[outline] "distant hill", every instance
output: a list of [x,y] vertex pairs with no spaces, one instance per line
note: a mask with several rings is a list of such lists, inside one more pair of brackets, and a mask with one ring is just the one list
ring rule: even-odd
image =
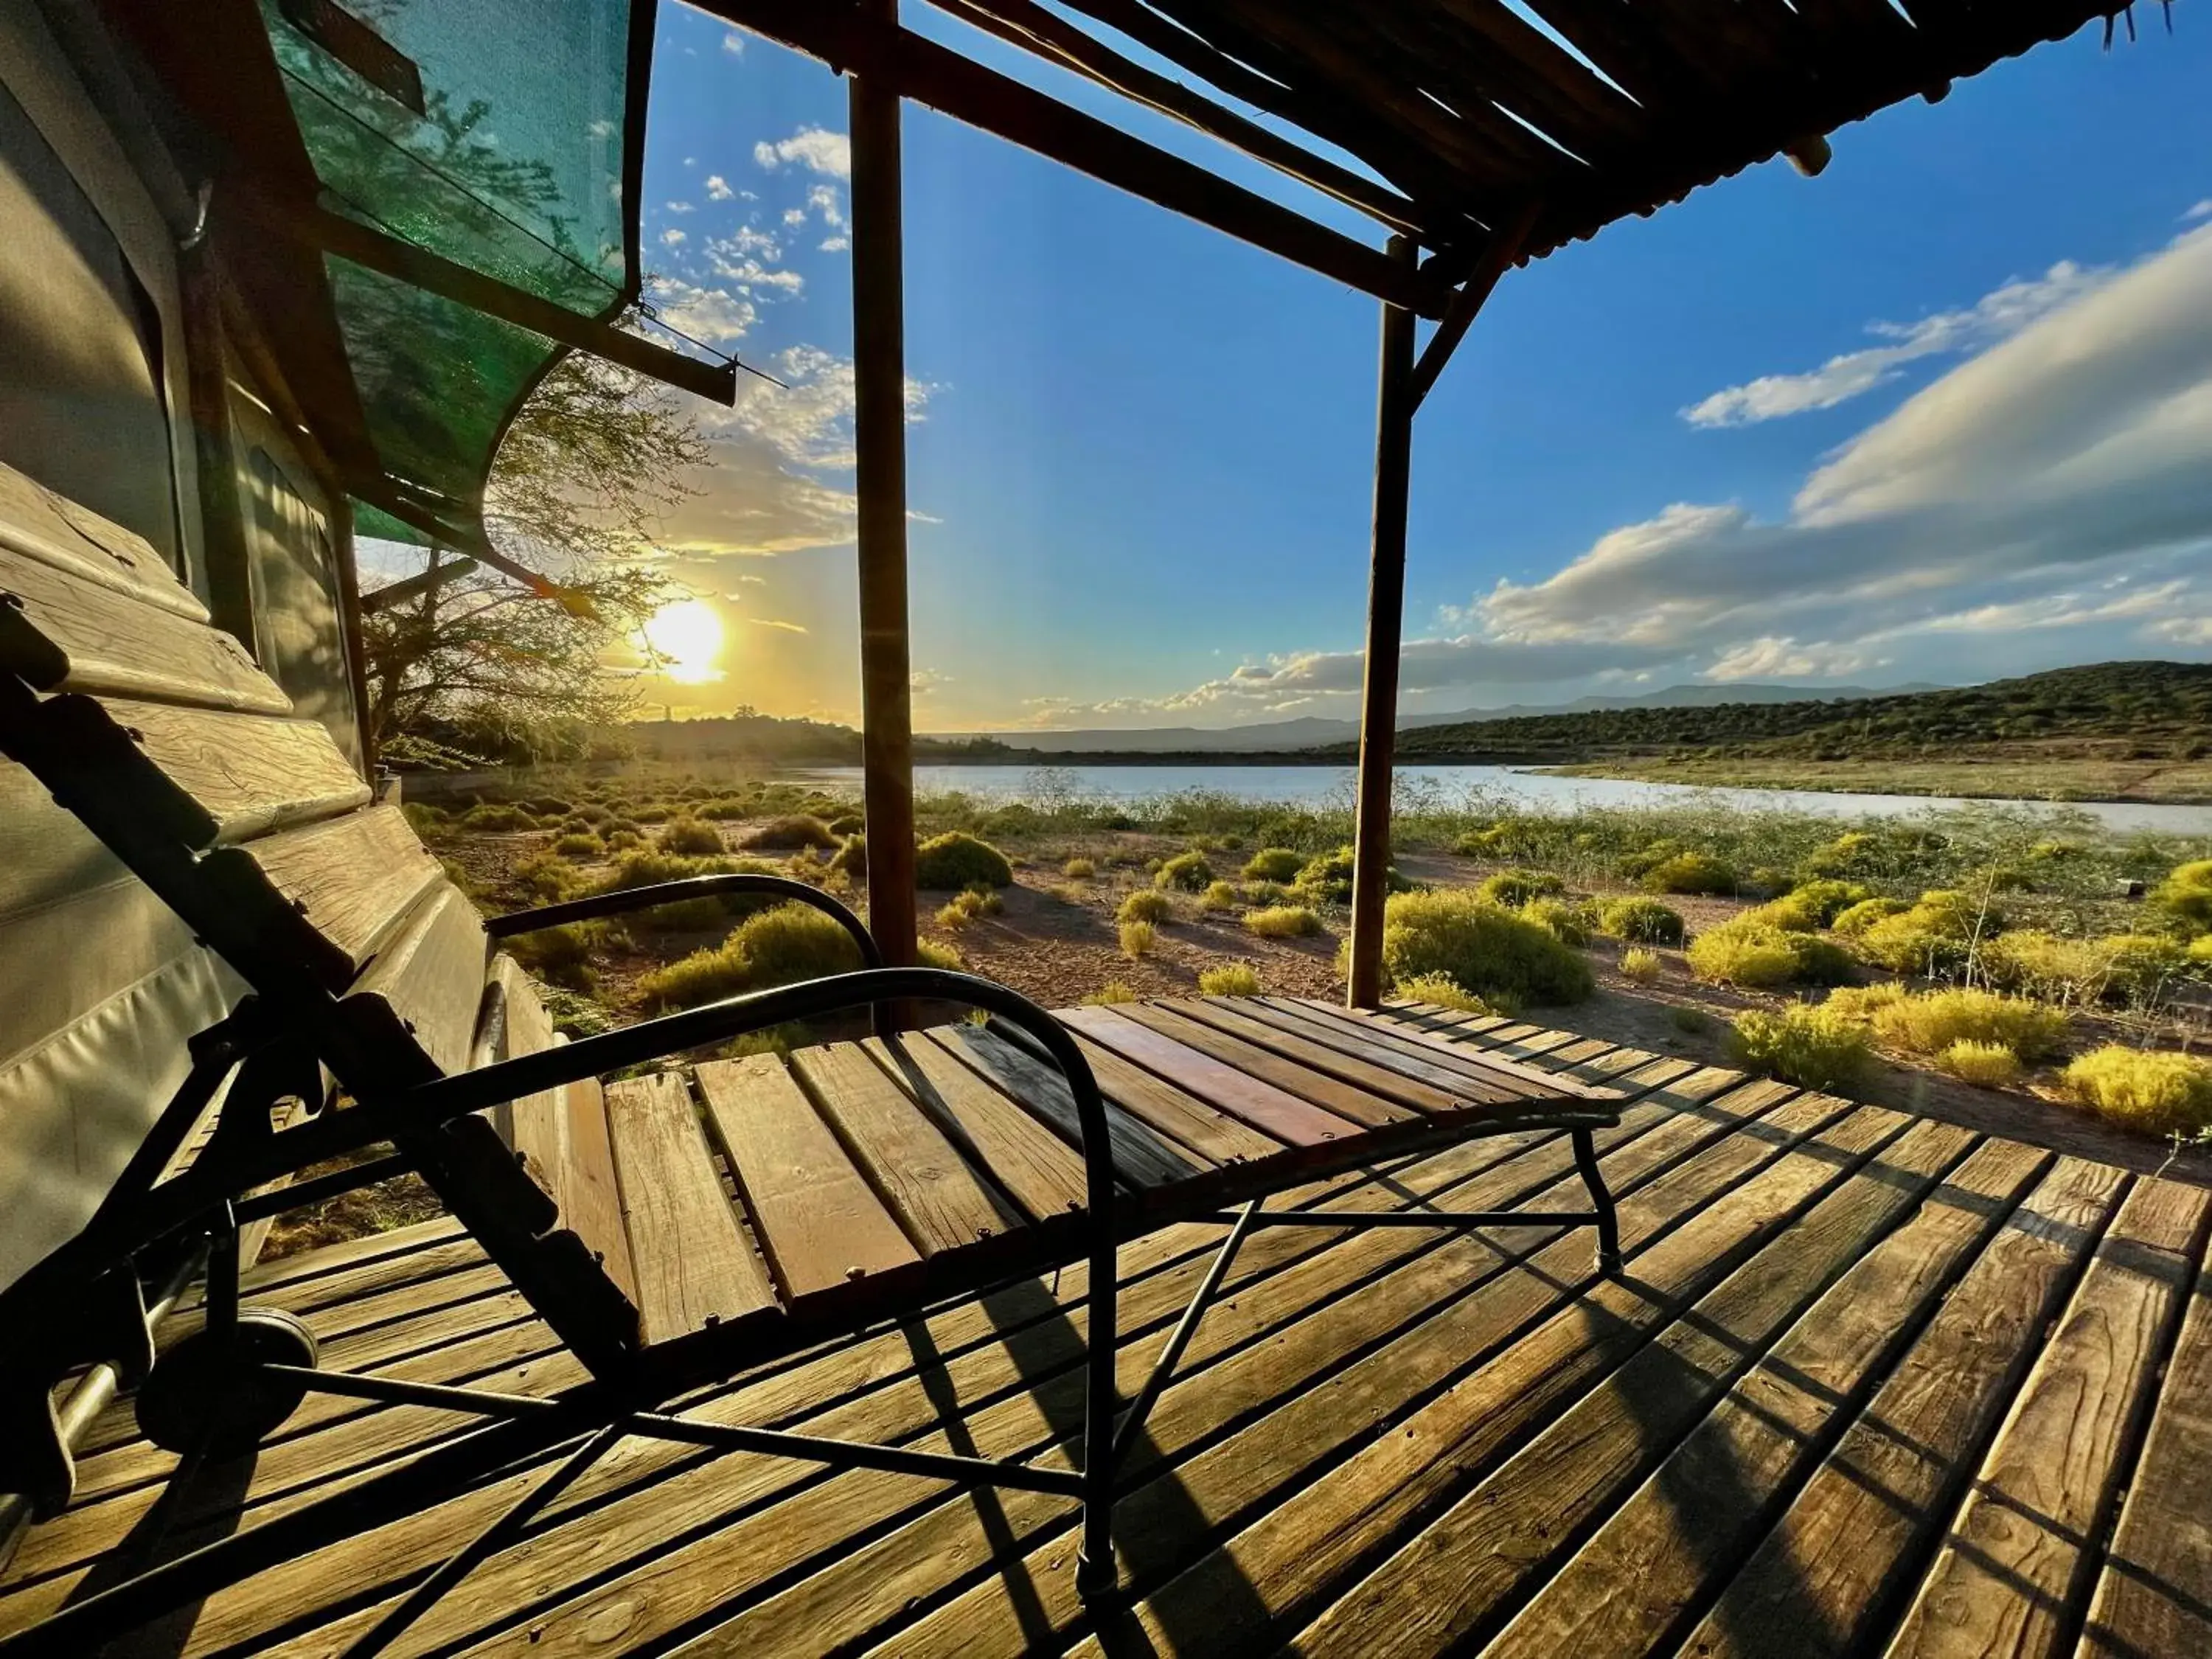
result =
[[2212,743],[2212,665],[2142,660],[2066,668],[1970,687],[1784,702],[1741,700],[1717,703],[1621,706],[1601,710],[1520,714],[1425,726],[1401,737],[1399,756],[1407,760],[1482,755],[1583,759],[1606,755],[1699,751],[1828,760],[1899,756],[1968,746],[2058,741],[2144,746],[2146,754]]
[[[983,735],[1011,750],[1062,755],[1109,752],[1195,754],[1249,751],[1284,752],[1354,741],[1358,729],[1355,720],[1302,717],[1219,728],[1194,727],[1098,728],[941,736],[937,741],[953,744]],[[1729,685],[1680,685],[1637,696],[1590,696],[1558,705],[1529,705],[1403,715],[1398,724],[1401,732],[1430,727],[1624,708],[1698,707],[1740,702],[1781,702],[1810,700],[1842,701],[1899,695],[1933,688],[1916,685],[1879,690],[1853,686],[1816,689],[1760,684]]]

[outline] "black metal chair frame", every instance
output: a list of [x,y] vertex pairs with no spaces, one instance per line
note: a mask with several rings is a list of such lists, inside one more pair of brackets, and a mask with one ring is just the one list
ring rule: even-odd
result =
[[[88,1224],[0,1295],[0,1319],[10,1330],[50,1334],[30,1382],[43,1388],[113,1337],[114,1319],[91,1315],[137,1290],[140,1263],[204,1249],[210,1262],[205,1307],[210,1331],[235,1330],[239,1314],[237,1229],[251,1221],[415,1168],[429,1132],[503,1103],[777,1025],[867,1006],[884,1030],[887,1006],[935,1000],[980,1009],[1060,1070],[1075,1103],[1087,1210],[1036,1229],[1048,1243],[1023,1272],[1088,1261],[1084,1455],[1077,1472],[692,1420],[664,1407],[703,1387],[885,1316],[787,1318],[778,1334],[750,1322],[620,1351],[579,1352],[591,1380],[550,1398],[437,1386],[253,1361],[260,1385],[477,1413],[490,1421],[397,1469],[121,1582],[0,1643],[0,1651],[76,1654],[256,1572],[576,1443],[532,1492],[404,1597],[349,1653],[378,1652],[473,1567],[507,1542],[616,1440],[630,1435],[1068,1495],[1083,1506],[1077,1584],[1087,1600],[1110,1593],[1116,1580],[1110,1538],[1115,1473],[1250,1231],[1258,1225],[1594,1226],[1601,1272],[1619,1266],[1615,1212],[1597,1165],[1590,1131],[1617,1120],[1603,1102],[1564,1103],[1543,1123],[1569,1130],[1592,1207],[1587,1212],[1266,1211],[1264,1188],[1234,1213],[1208,1214],[1231,1228],[1142,1389],[1125,1412],[1116,1397],[1116,1244],[1152,1225],[1116,1199],[1103,1097],[1080,1048],[1048,1012],[1006,988],[963,972],[886,965],[865,926],[840,902],[802,883],[766,875],[708,876],[611,893],[492,920],[495,939],[704,896],[775,896],[825,910],[848,929],[867,965],[854,973],[744,995],[452,1075],[438,1075],[414,1047],[398,1072],[346,1011],[343,972],[301,973],[330,950],[244,855],[214,847],[215,827],[88,698],[37,696],[15,677],[0,673],[0,748],[26,765],[254,988],[230,1017],[194,1041],[192,1067],[139,1152]],[[1353,1144],[1338,1168],[1497,1132],[1474,1119],[1439,1131]],[[267,1110],[283,1092],[313,1097],[325,1065],[357,1103],[276,1129]],[[157,1179],[228,1077],[223,1127],[182,1175]],[[401,1152],[274,1191],[258,1190],[307,1167],[390,1139]],[[142,1322],[134,1339],[134,1377],[151,1354]],[[988,1288],[960,1281],[939,1294]]]

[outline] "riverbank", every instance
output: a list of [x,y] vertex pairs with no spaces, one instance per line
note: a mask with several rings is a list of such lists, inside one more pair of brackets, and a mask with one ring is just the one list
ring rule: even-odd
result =
[[1605,758],[1543,768],[1546,775],[1595,778],[1692,787],[1802,792],[1874,793],[1968,799],[2035,799],[2057,802],[2196,805],[2212,804],[2212,759],[2081,757],[2047,758],[2032,755],[1966,755],[1941,759],[1869,757],[1828,761],[1796,758],[1733,758],[1710,755]]

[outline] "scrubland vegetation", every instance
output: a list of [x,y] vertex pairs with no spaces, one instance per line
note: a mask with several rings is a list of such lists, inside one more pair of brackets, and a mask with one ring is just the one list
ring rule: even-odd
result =
[[[1709,806],[1593,811],[1553,817],[1408,791],[1399,800],[1382,954],[1395,995],[1500,1015],[1600,1001],[1547,1018],[1567,1026],[1634,1005],[1656,1012],[1643,1045],[1728,1042],[1735,1060],[1811,1088],[1875,1087],[1893,1069],[2057,1102],[2148,1134],[2203,1134],[2212,1115],[2212,840],[2110,834],[2088,817],[1984,809],[1863,823]],[[1340,986],[1352,872],[1349,812],[1192,793],[1135,805],[1077,799],[1043,776],[1015,804],[940,794],[917,803],[927,954],[1011,983],[1049,1005],[1163,995],[1334,994]],[[852,803],[809,788],[635,767],[610,774],[547,775],[452,800],[417,798],[407,813],[482,905],[503,909],[721,871],[776,871],[864,908],[867,851]],[[575,1029],[837,970],[858,961],[836,922],[806,908],[738,897],[704,899],[517,939],[513,946]]]

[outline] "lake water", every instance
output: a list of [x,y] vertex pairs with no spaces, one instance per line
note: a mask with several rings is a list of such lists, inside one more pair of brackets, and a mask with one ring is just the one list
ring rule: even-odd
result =
[[[1401,799],[1410,792],[1433,792],[1441,805],[1455,805],[1473,795],[1532,812],[1568,812],[1583,807],[1720,803],[1749,811],[1795,811],[1844,817],[1909,816],[1971,804],[2086,812],[2119,831],[2145,829],[2180,835],[2212,835],[2212,806],[2129,803],[1966,802],[1929,796],[1693,787],[1626,780],[1559,776],[1498,765],[1400,766],[1395,774]],[[1349,766],[1191,765],[1072,765],[1046,769],[986,765],[923,765],[915,769],[915,788],[925,793],[958,792],[997,800],[1030,799],[1064,792],[1091,799],[1133,801],[1193,791],[1223,793],[1248,799],[1350,808],[1353,773]],[[799,775],[856,794],[861,783],[860,768],[816,768]]]

